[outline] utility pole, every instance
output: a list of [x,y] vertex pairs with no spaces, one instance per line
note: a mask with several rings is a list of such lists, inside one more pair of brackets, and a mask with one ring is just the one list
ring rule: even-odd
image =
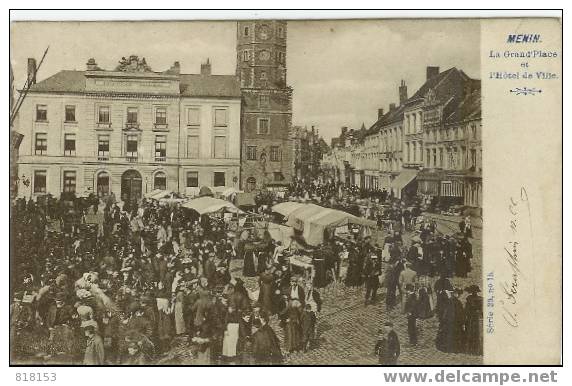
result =
[[32,80],[35,79],[38,72],[46,56],[49,49],[49,45],[45,51],[43,55],[41,60],[35,70],[33,76],[28,76],[26,81],[22,90],[19,94],[18,98],[14,106],[13,111],[10,112],[10,127],[12,127],[15,119],[25,99],[30,88],[33,83]]

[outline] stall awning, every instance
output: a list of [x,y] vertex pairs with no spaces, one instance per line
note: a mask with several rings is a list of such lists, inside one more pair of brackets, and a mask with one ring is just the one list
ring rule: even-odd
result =
[[147,198],[158,200],[165,198],[172,198],[175,194],[175,192],[171,190],[163,190],[157,189],[145,195],[146,199]]
[[243,212],[231,203],[227,201],[210,197],[201,197],[196,199],[191,200],[182,205],[183,207],[195,210],[200,214],[214,213],[224,208],[225,209],[231,212],[237,213],[241,213]]
[[284,217],[288,217],[292,212],[304,206],[306,204],[295,202],[284,202],[273,206],[272,211],[280,214],[284,216]]
[[303,204],[303,206],[297,209],[290,213],[286,225],[291,226],[296,229],[300,230],[304,230],[304,222],[311,217],[320,212],[324,209],[324,208],[314,204]]
[[358,217],[343,211],[326,208],[322,208],[322,211],[309,218],[305,221],[303,237],[309,245],[317,246],[323,242],[324,232],[327,228],[336,228],[350,224],[354,224],[369,227],[375,227],[377,224],[373,221]]
[[390,187],[392,188],[401,190],[404,188],[416,178],[419,172],[418,170],[409,169],[405,169],[400,172],[400,174],[391,182]]

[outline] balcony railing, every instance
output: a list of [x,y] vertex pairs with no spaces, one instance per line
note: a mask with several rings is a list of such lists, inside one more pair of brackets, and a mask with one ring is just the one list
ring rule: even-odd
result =
[[109,155],[98,155],[98,161],[109,161]]
[[156,131],[168,131],[168,124],[166,123],[154,123],[154,127],[153,130]]
[[166,156],[156,156],[155,159],[156,162],[166,162]]
[[132,163],[134,163],[138,161],[138,156],[136,155],[130,155],[126,156],[126,161]]
[[131,130],[136,129],[138,130],[140,126],[138,122],[126,122],[125,127],[126,130]]

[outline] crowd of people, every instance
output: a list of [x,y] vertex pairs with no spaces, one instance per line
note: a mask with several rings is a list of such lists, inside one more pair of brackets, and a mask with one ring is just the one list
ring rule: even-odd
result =
[[[145,198],[140,203],[117,203],[112,195],[102,202],[94,196],[83,199],[63,196],[58,200],[49,197],[41,202],[19,198],[11,208],[11,285],[10,332],[12,357],[20,361],[29,361],[41,354],[44,360],[97,365],[171,363],[202,364],[280,364],[291,353],[312,349],[318,337],[317,319],[323,306],[319,289],[333,281],[352,287],[365,287],[365,305],[376,303],[380,286],[385,288],[385,302],[389,317],[398,309],[406,315],[410,344],[417,344],[418,322],[435,316],[440,321],[435,344],[440,351],[482,354],[482,302],[477,285],[462,289],[452,286],[452,277],[466,278],[471,269],[472,248],[470,219],[464,220],[456,236],[446,236],[439,233],[434,222],[423,220],[419,208],[410,210],[398,204],[360,207],[357,197],[364,197],[354,188],[331,183],[314,184],[295,181],[283,199],[310,200],[325,206],[338,208],[389,223],[387,236],[380,246],[370,236],[361,234],[346,240],[328,237],[323,245],[310,252],[313,260],[323,262],[317,275],[295,274],[290,266],[286,248],[271,239],[268,233],[257,234],[254,229],[241,229],[235,236],[224,221],[207,215],[201,216],[176,204],[165,205]],[[392,326],[386,326],[374,348],[382,363],[391,364],[397,362],[399,341]],[[407,247],[403,240],[404,232],[418,230],[418,235]],[[256,203],[262,213],[277,200],[267,198]],[[246,288],[246,277],[257,277],[256,290]],[[243,260],[242,271],[232,271],[233,259]],[[460,298],[463,291],[469,292],[464,305]],[[282,344],[274,328],[282,329]],[[87,216],[101,220],[89,222]],[[387,204],[387,196],[380,203]]]

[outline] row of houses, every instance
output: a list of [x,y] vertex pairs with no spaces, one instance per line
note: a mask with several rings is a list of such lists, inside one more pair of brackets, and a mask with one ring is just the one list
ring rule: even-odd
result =
[[350,129],[344,127],[337,138],[332,139],[331,151],[323,157],[322,166],[334,180],[370,191],[385,191],[398,198],[409,198],[421,196],[445,205],[457,204],[478,208],[482,208],[482,154],[481,93],[480,80],[470,78],[461,70],[454,67],[444,71],[432,66],[426,68],[426,81],[412,96],[408,96],[406,83],[402,80],[398,86],[399,104],[390,103],[388,111],[378,109],[378,119],[370,128]]

